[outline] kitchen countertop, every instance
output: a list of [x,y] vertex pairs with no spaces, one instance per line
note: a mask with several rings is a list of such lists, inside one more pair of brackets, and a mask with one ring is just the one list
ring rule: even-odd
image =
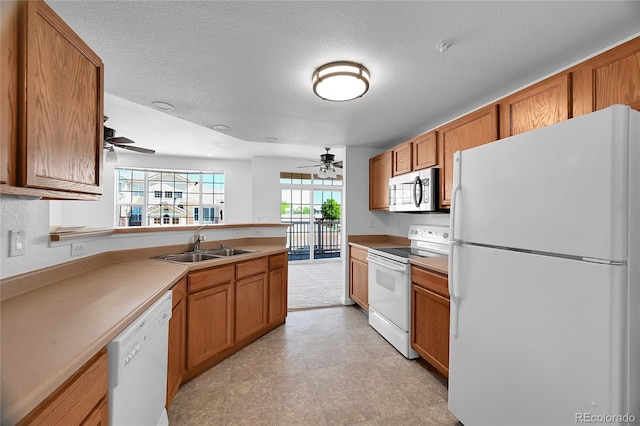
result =
[[283,244],[249,244],[236,247],[260,252],[189,264],[181,264],[154,259],[145,259],[106,264],[2,301],[0,309],[2,329],[1,338],[1,424],[15,424],[39,404],[178,281],[189,271],[233,263],[286,251]]
[[[370,236],[348,236],[349,245],[366,250],[369,248],[396,247],[409,246],[410,244],[409,240],[405,238],[392,236],[386,236],[382,235],[371,238],[362,238]],[[428,269],[448,276],[448,256],[435,257],[431,258],[416,256],[410,256],[409,261],[410,264],[418,267]]]

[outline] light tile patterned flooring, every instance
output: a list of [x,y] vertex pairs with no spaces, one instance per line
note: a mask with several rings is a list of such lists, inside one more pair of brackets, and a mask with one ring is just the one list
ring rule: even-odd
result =
[[295,309],[305,309],[313,307],[322,307],[340,305],[344,304],[341,299],[344,295],[344,284],[342,264],[340,261],[330,260],[332,261],[306,262],[295,261],[289,262],[288,271],[288,307],[290,310]]
[[445,379],[421,361],[408,361],[369,326],[366,314],[353,305],[333,308],[304,310],[289,313],[286,323],[181,387],[169,410],[170,425],[326,425],[454,425],[458,422],[447,410],[447,392]]

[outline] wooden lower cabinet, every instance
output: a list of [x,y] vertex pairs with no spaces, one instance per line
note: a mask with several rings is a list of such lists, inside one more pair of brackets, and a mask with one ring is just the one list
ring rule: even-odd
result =
[[81,426],[108,426],[108,415],[109,411],[108,410],[107,400],[105,397],[99,404],[83,422]]
[[284,322],[287,316],[288,302],[287,292],[288,270],[288,262],[287,253],[284,253],[276,255],[270,256],[269,261],[268,292],[268,325]]
[[236,282],[235,329],[235,340],[240,341],[248,337],[266,327],[268,320],[267,280],[265,272],[257,275],[241,279]]
[[187,296],[187,368],[193,368],[224,350],[231,347],[234,343],[234,282],[226,282]]
[[369,308],[368,301],[368,275],[367,250],[351,247],[350,248],[349,273],[349,297],[356,303],[366,311],[368,312]]
[[449,345],[450,303],[447,290],[447,277],[421,269],[412,266],[411,313],[411,345],[414,350],[446,377],[448,377],[449,365]]
[[108,407],[107,403],[108,387],[108,366],[106,349],[102,349],[99,353],[90,360],[85,365],[23,419],[17,425],[108,425]]
[[[187,277],[186,316],[186,369],[180,380],[184,382],[191,379],[271,330],[284,323],[287,315],[287,278],[288,264],[287,253],[283,252],[214,268],[190,272]],[[176,360],[176,372],[170,372],[169,383],[179,376]],[[173,368],[172,359],[177,360],[178,355],[171,356],[170,347],[169,369]],[[169,384],[167,402],[171,401],[173,389]],[[177,343],[178,338],[172,339],[172,335],[180,332],[170,333],[170,341]],[[180,315],[174,311],[174,316]]]
[[172,316],[169,322],[169,338],[168,359],[167,382],[167,393],[166,406],[169,407],[181,383],[186,367],[186,338],[187,306],[186,296],[187,278],[183,277],[179,282],[175,284],[172,290]]

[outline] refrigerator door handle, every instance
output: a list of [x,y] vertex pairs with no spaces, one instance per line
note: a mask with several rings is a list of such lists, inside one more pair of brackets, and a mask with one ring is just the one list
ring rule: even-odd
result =
[[454,255],[456,247],[460,245],[460,243],[456,241],[451,241],[450,246],[448,262],[448,287],[450,298],[450,331],[453,337],[457,337],[458,333],[458,296],[455,291],[454,281],[455,277]]
[[455,231],[456,213],[455,215],[456,207],[456,201],[458,193],[461,192],[461,184],[460,180],[461,174],[461,158],[460,151],[454,153],[454,186],[451,197],[451,204],[450,215],[451,219],[450,224],[450,230],[451,240],[455,242],[456,236]]

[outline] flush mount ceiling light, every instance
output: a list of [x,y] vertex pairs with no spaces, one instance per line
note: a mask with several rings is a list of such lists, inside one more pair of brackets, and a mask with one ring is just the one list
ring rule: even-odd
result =
[[346,61],[340,61],[327,64],[320,67],[314,72],[312,79],[314,93],[319,97],[325,100],[339,102],[348,101],[362,97],[369,89],[370,74],[368,70],[360,64]]
[[161,101],[156,101],[152,102],[152,105],[159,110],[164,111],[171,111],[175,109],[174,106],[168,103]]
[[212,129],[217,131],[220,132],[227,132],[231,130],[231,128],[225,125],[222,124],[212,125]]

